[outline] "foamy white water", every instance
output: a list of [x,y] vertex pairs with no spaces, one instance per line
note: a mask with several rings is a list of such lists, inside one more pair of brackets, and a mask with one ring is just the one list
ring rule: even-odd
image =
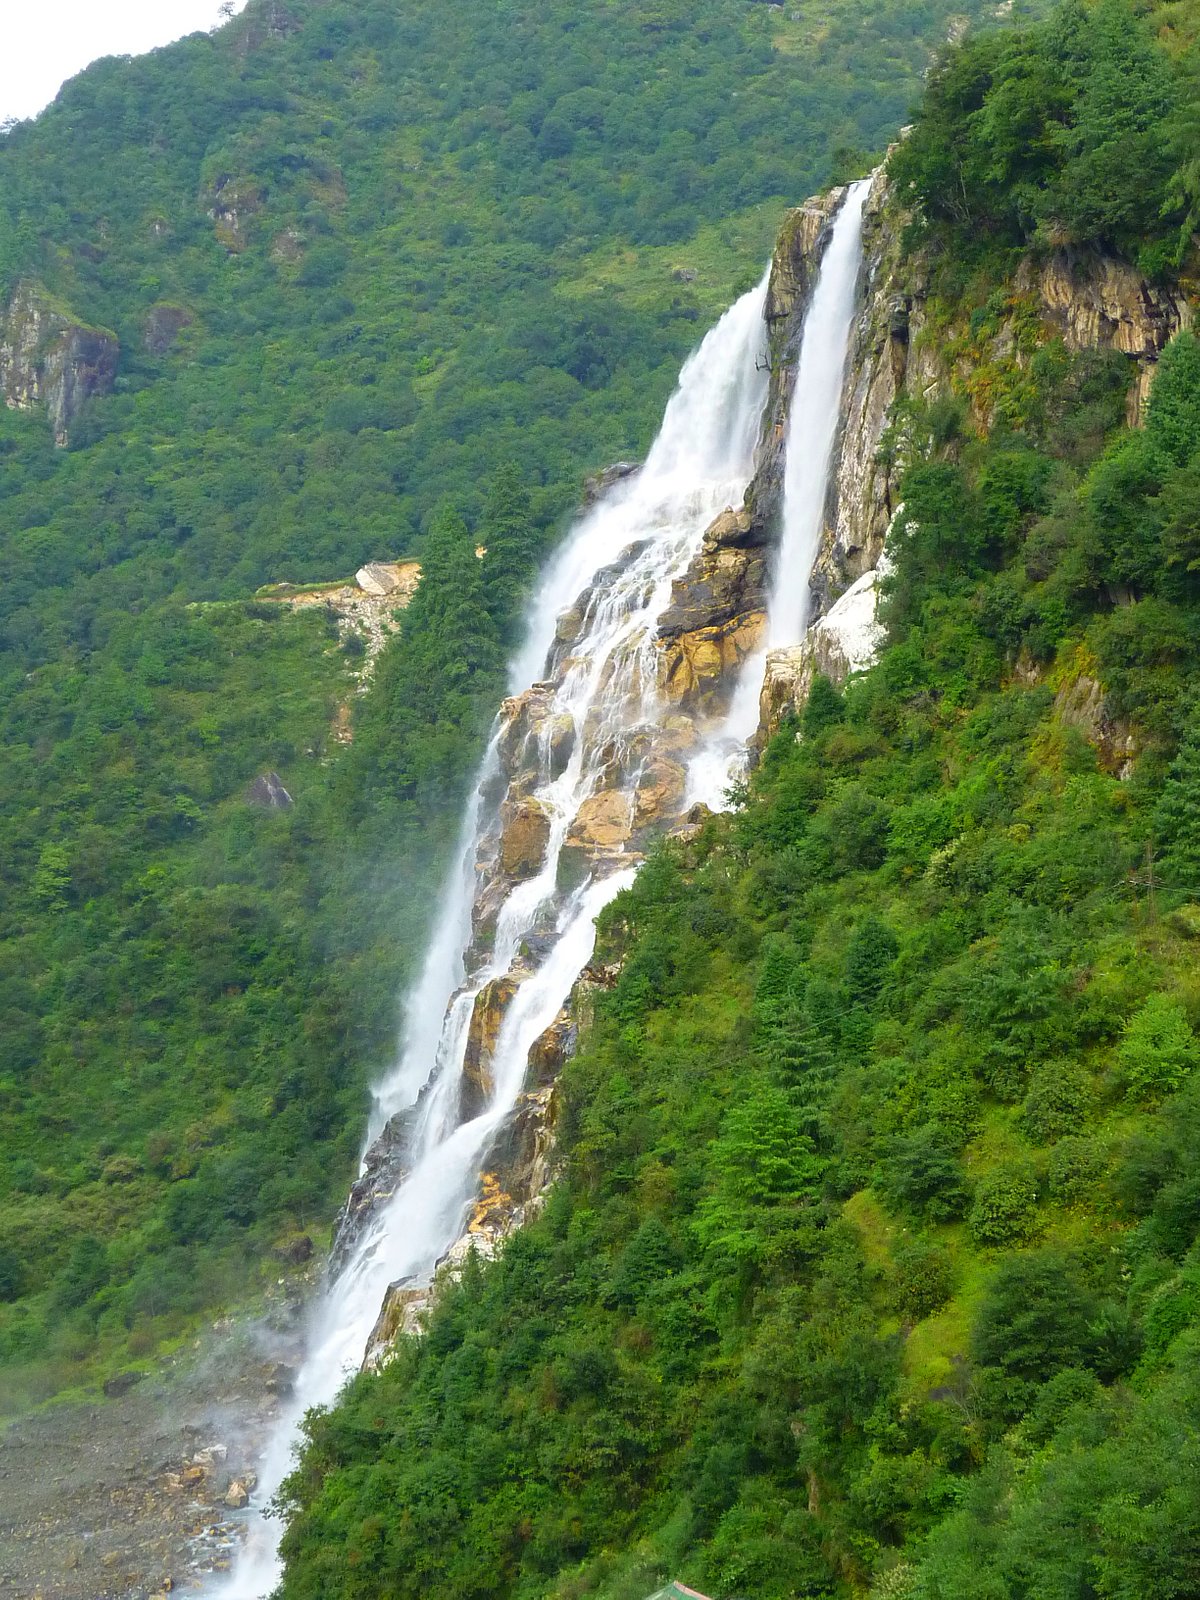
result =
[[819,547],[831,458],[836,437],[849,336],[855,308],[857,276],[861,257],[862,215],[871,180],[866,178],[851,185],[834,223],[805,323],[787,431],[781,536],[768,620],[768,648],[800,644],[808,623],[811,606],[810,578]]
[[[802,330],[799,363],[788,419],[780,542],[774,565],[768,611],[768,649],[797,644],[803,639],[811,607],[810,577],[818,552],[856,299],[861,254],[862,214],[871,179],[852,183],[835,218]],[[700,801],[713,810],[726,809],[730,788],[746,771],[748,745],[757,729],[766,650],[758,651],[744,663],[726,716],[689,765],[687,805]]]
[[[428,1281],[438,1260],[460,1234],[476,1192],[480,1165],[523,1088],[530,1046],[553,1021],[593,950],[595,916],[635,875],[621,848],[593,852],[580,884],[568,895],[558,889],[560,859],[582,803],[603,792],[634,805],[640,767],[664,713],[657,691],[656,623],[716,513],[741,503],[749,480],[765,397],[764,280],[731,308],[686,363],[646,464],[581,518],[550,567],[529,615],[527,640],[511,671],[513,693],[545,679],[550,701],[546,726],[571,724],[570,754],[564,760],[542,739],[534,784],[524,790],[548,820],[548,841],[539,871],[508,889],[490,928],[471,936],[476,863],[494,849],[495,807],[486,802],[506,724],[498,726],[465,819],[462,842],[423,973],[410,998],[405,1048],[397,1068],[378,1090],[373,1129],[423,1095],[408,1175],[372,1221],[316,1308],[294,1397],[261,1465],[256,1504],[266,1504],[289,1469],[300,1420],[310,1406],[328,1403],[359,1364],[388,1286],[401,1279]],[[499,1030],[486,1107],[468,1122],[457,1118],[473,998],[492,980],[508,973],[521,980]],[[261,1600],[279,1577],[278,1522],[255,1516],[245,1550],[222,1591],[231,1600]],[[532,934],[546,954],[530,972],[519,953]]]

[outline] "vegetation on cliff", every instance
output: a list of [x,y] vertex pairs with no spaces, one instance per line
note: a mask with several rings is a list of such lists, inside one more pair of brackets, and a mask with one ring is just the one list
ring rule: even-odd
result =
[[[58,450],[43,414],[0,408],[0,1067],[0,1353],[7,1406],[153,1350],[200,1308],[229,1300],[271,1250],[325,1224],[351,1171],[367,1083],[393,1049],[397,1006],[530,574],[589,469],[644,450],[683,354],[766,255],[781,211],[849,158],[889,137],[953,8],[948,0],[763,6],[723,0],[485,9],[383,0],[253,0],[231,26],[135,61],[102,61],[69,85],[43,117],[0,136],[0,299],[27,283],[78,326],[111,327],[121,348],[113,393],[90,400]],[[333,579],[372,557],[422,557],[426,581],[369,694],[356,700],[347,657],[324,621],[245,602],[264,581]],[[247,784],[276,769],[295,805],[268,812],[246,802]],[[336,706],[357,705],[352,748],[329,736]]]
[[[949,382],[935,398],[905,398],[894,427],[907,460],[879,662],[841,692],[819,679],[801,719],[783,727],[732,814],[661,850],[602,918],[600,962],[621,965],[564,1077],[556,1132],[562,1169],[541,1216],[443,1296],[425,1334],[307,1423],[307,1448],[286,1490],[285,1599],[638,1600],[670,1574],[718,1596],[992,1600],[1182,1597],[1200,1589],[1199,1184],[1190,1159],[1200,1124],[1200,750],[1194,720],[1200,685],[1200,341],[1182,332],[1161,360],[1144,429],[1124,423],[1130,364],[1115,352],[1070,354],[1053,339],[988,373],[988,430],[979,423],[977,367],[1022,311],[1002,254],[980,260],[973,219],[944,216],[931,238]],[[973,44],[944,68],[927,109],[949,151],[968,149],[977,104],[948,113],[938,87],[978,50]],[[1076,147],[1067,139],[1020,197],[1021,215],[1047,215]],[[1180,214],[1150,209],[1143,243],[1166,272]],[[1056,17],[1116,54],[1112,6]],[[924,114],[898,172],[915,183],[936,153]],[[1129,57],[1159,50],[1126,15]]]

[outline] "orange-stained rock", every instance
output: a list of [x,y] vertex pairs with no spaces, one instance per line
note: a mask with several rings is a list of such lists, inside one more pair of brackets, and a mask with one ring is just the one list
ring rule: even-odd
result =
[[713,711],[719,698],[731,694],[740,665],[760,647],[765,632],[766,612],[756,611],[737,618],[727,624],[702,628],[660,640],[660,688],[667,700],[688,710]]
[[569,847],[590,850],[608,851],[618,848],[629,838],[633,824],[633,808],[628,794],[614,790],[606,790],[592,796],[582,804],[570,827],[566,842]]
[[492,980],[479,991],[474,1003],[464,1059],[460,1117],[465,1121],[479,1114],[488,1102],[494,1086],[492,1067],[496,1046],[506,1010],[519,984],[519,978],[510,973]]
[[676,813],[682,801],[686,783],[686,771],[680,764],[661,757],[650,761],[639,776],[635,794],[634,827],[639,828],[667,819]]
[[524,798],[513,804],[506,804],[503,811],[503,828],[499,852],[499,866],[508,877],[525,878],[535,876],[542,864],[550,834],[550,817],[543,804],[534,798]]
[[511,1225],[514,1208],[512,1197],[502,1187],[500,1177],[494,1172],[483,1172],[480,1177],[480,1193],[472,1209],[467,1225],[467,1233],[474,1235],[483,1234],[502,1235]]

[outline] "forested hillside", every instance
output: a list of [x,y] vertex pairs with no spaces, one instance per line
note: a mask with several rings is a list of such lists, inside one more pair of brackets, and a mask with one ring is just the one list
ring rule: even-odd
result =
[[[201,1309],[236,1299],[264,1260],[327,1223],[349,1177],[363,1126],[365,1085],[389,1059],[402,992],[482,730],[493,712],[529,576],[591,469],[643,450],[684,353],[766,257],[782,208],[890,138],[948,21],[950,0],[770,7],[737,0],[454,8],[413,0],[254,0],[233,24],[135,61],[102,61],[69,85],[42,118],[0,135],[0,378],[9,402],[30,398],[20,370],[60,327],[97,352],[95,394],[55,434],[43,405],[0,409],[0,1347],[5,1405],[19,1405],[153,1351]],[[355,640],[340,645],[331,619],[252,601],[259,584],[338,579],[367,558],[422,558],[425,581],[367,696],[357,696]],[[247,803],[248,785],[275,770],[295,803],[279,810]],[[355,709],[352,747],[331,736],[348,703]]]
[[672,1575],[716,1597],[867,1596],[900,1600],[1163,1600],[1200,1593],[1200,1186],[1194,1158],[1200,1123],[1200,340],[1185,330],[1166,347],[1145,416],[1129,426],[1130,360],[1047,337],[1028,292],[1028,268],[1063,248],[1094,264],[1128,257],[1196,303],[1197,9],[1170,5],[1143,18],[1118,0],[1066,5],[1037,28],[969,39],[943,59],[891,172],[895,226],[922,274],[945,384],[903,398],[887,440],[904,464],[878,663],[840,690],[818,677],[801,715],[781,727],[732,813],[661,849],[603,917],[590,1019],[563,1081],[555,1131],[561,1168],[540,1216],[444,1292],[425,1333],[307,1424],[308,1447],[286,1490],[287,1600],[643,1598]]

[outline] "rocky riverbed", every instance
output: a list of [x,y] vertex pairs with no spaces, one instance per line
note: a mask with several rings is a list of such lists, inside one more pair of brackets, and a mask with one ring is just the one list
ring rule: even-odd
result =
[[263,1318],[218,1322],[191,1346],[136,1382],[109,1382],[109,1394],[88,1402],[54,1405],[10,1424],[0,1434],[0,1595],[5,1600],[143,1600],[199,1590],[210,1576],[227,1568],[243,1534],[248,1496],[253,1492],[259,1452],[291,1384],[300,1344],[305,1278],[279,1284]]

